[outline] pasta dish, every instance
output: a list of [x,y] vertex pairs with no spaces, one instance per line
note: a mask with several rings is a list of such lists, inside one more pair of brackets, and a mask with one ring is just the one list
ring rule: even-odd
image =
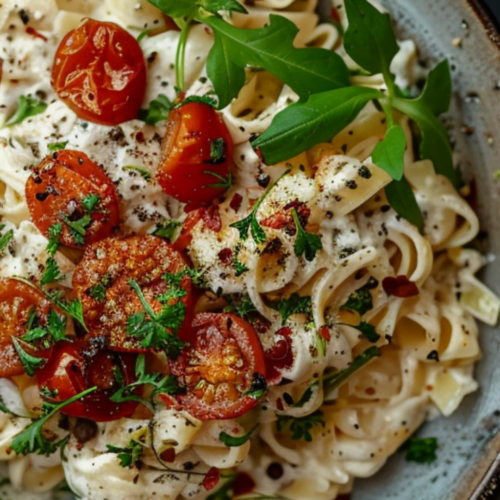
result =
[[355,478],[372,477],[398,449],[402,460],[430,464],[440,453],[436,438],[412,436],[426,420],[452,414],[466,395],[478,389],[473,372],[480,355],[477,320],[495,326],[500,310],[500,300],[474,276],[487,262],[474,247],[480,223],[469,201],[473,186],[461,180],[442,116],[452,103],[452,78],[447,60],[423,68],[414,40],[397,40],[389,14],[369,0],[334,0],[330,20],[319,20],[316,0],[6,0],[0,6],[0,490],[2,498],[28,500],[74,497],[89,500],[251,500],[333,500],[351,492]]

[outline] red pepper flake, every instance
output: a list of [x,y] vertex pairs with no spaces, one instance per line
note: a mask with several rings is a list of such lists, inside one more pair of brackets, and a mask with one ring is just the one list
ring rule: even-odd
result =
[[135,138],[136,142],[140,143],[144,143],[146,140],[143,132],[142,131],[138,131],[135,135]]
[[234,481],[233,488],[233,497],[238,497],[252,492],[256,485],[255,481],[253,480],[251,476],[244,472],[240,472],[242,473],[238,473]]
[[376,389],[372,387],[369,387],[365,389],[365,392],[366,394],[371,396],[375,394],[376,393]]
[[329,341],[331,340],[331,335],[328,326],[324,325],[325,326],[320,327],[318,332],[319,334],[324,340]]
[[261,222],[261,225],[265,227],[269,227],[273,229],[285,229],[287,233],[292,236],[296,234],[296,228],[292,213],[292,209],[295,209],[301,224],[304,228],[306,226],[311,212],[309,208],[302,202],[295,200],[285,206],[280,210],[271,216]]
[[176,453],[174,448],[171,448],[164,450],[160,455],[161,460],[168,463],[172,463],[174,462],[176,457]]
[[265,163],[264,160],[262,153],[260,148],[257,148],[255,151],[255,152],[257,155],[260,161],[260,163]]
[[273,385],[278,384],[282,378],[281,372],[285,369],[289,368],[293,365],[294,357],[292,347],[292,330],[288,327],[284,327],[277,331],[275,335],[278,339],[275,343],[273,347],[265,351],[264,357],[266,368],[266,379],[269,385]]
[[331,17],[335,22],[340,23],[341,21],[340,16],[338,12],[336,7],[334,6],[332,6],[331,13]]
[[282,401],[281,398],[278,398],[276,402],[276,406],[279,411],[284,411],[284,406]]
[[47,40],[48,42],[48,38],[43,35],[36,30],[32,27],[28,26],[27,28],[26,26],[26,33],[35,37],[41,39],[46,42]]
[[229,248],[224,248],[218,253],[218,257],[221,262],[226,265],[228,265],[232,263],[233,255],[233,251]]
[[232,198],[230,203],[230,207],[234,212],[238,212],[241,206],[243,199],[242,195],[238,193],[235,193]]
[[395,296],[401,298],[406,298],[414,296],[419,295],[419,291],[417,285],[413,282],[409,280],[406,276],[402,275],[395,277],[387,277],[383,280],[382,285],[385,292],[390,296]]
[[221,220],[218,206],[213,205],[208,208],[200,209],[203,211],[202,216],[204,222],[207,228],[217,233],[221,231],[222,227],[222,223]]
[[211,467],[208,472],[203,481],[203,485],[206,490],[209,491],[216,487],[219,482],[220,478],[220,473],[219,469],[215,467]]

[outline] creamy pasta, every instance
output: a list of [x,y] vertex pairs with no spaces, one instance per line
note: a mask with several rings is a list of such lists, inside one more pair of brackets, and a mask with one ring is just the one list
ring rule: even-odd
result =
[[[249,142],[268,128],[276,114],[300,98],[270,72],[247,70],[245,87],[221,113],[235,143],[233,183],[218,206],[222,228],[217,232],[203,217],[194,225],[187,253],[210,291],[197,303],[198,312],[230,306],[230,296],[244,297],[264,326],[258,333],[264,351],[289,340],[294,359],[282,369],[279,384],[270,386],[259,406],[239,419],[200,421],[182,409],[163,405],[154,413],[99,424],[95,437],[83,443],[72,433],[63,451],[47,456],[17,456],[9,450],[13,438],[29,424],[29,417],[41,404],[35,380],[25,375],[0,380],[0,397],[12,414],[0,413],[0,474],[7,479],[4,498],[45,499],[65,480],[78,499],[206,499],[210,494],[202,485],[203,475],[213,468],[252,476],[254,490],[270,498],[305,500],[330,500],[351,490],[355,478],[372,476],[426,419],[453,413],[466,395],[478,389],[472,370],[480,357],[476,319],[494,325],[498,318],[500,302],[474,275],[486,262],[480,254],[466,247],[479,233],[478,217],[446,177],[436,174],[432,162],[415,158],[410,120],[401,114],[394,116],[406,135],[405,174],[425,216],[423,232],[393,211],[383,191],[392,178],[374,163],[371,153],[385,131],[385,115],[370,102],[351,125],[332,139],[278,165],[265,165]],[[147,62],[148,80],[144,109],[161,94],[175,100],[175,63],[179,32],[168,28],[163,14],[145,0],[6,0],[0,7],[0,58],[4,61],[0,90],[0,124],[4,124],[14,112],[20,95],[37,96],[49,105],[45,111],[0,131],[0,220],[3,234],[12,230],[13,238],[0,256],[0,278],[21,277],[39,285],[47,256],[47,239],[31,220],[24,189],[32,168],[51,152],[49,145],[63,141],[66,148],[84,152],[106,172],[118,190],[122,220],[120,235],[152,233],[162,221],[185,220],[184,205],[166,194],[153,178],[161,157],[166,121],[151,126],[138,119],[113,127],[83,121],[59,99],[50,84],[52,63],[59,41],[85,17],[117,23],[136,37],[146,28],[150,34],[140,41]],[[332,24],[319,22],[315,0],[254,0],[247,12],[225,17],[236,26],[251,29],[265,26],[271,13],[285,16],[298,26],[297,46],[336,50],[354,70],[357,66],[343,51],[340,31]],[[211,31],[199,23],[190,30],[186,45],[186,94],[202,96],[212,91],[205,64],[214,39]],[[322,248],[309,260],[293,251],[298,232],[272,221],[290,205],[308,210],[308,230],[321,236]],[[404,40],[392,66],[398,85],[412,90],[423,71],[417,66],[415,42]],[[330,391],[317,381],[333,370],[344,370],[375,344],[382,354],[349,376],[344,383]],[[266,243],[243,240],[233,224],[248,215],[266,187],[275,185],[255,211],[256,220],[266,229]],[[132,438],[144,446],[141,467],[123,467],[108,445],[125,449]],[[292,313],[286,322],[273,303],[294,294],[310,298],[310,314]],[[360,314],[345,304],[359,293],[369,294],[372,306],[361,315],[378,336],[374,343],[359,331]],[[405,299],[388,294],[381,283],[388,277],[405,277],[418,287],[419,294]],[[54,256],[65,278],[59,285],[69,289],[80,255],[60,250]],[[310,439],[295,439],[285,423],[315,414],[322,418],[310,428]],[[220,441],[221,433],[241,435],[258,425],[249,441],[230,448]],[[382,77],[351,76],[361,86],[385,88]],[[55,416],[46,426],[61,440],[68,434]],[[221,251],[237,257],[245,273],[221,259]],[[30,17],[29,23],[41,36],[26,32],[21,11]],[[157,460],[167,451],[173,458],[166,464]],[[348,23],[340,7],[342,25]]]

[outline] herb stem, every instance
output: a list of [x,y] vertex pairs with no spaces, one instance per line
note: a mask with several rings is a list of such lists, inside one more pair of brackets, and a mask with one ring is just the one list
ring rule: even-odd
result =
[[190,28],[192,20],[188,19],[186,23],[182,27],[179,42],[177,47],[176,58],[176,78],[177,86],[182,92],[185,87],[185,57],[187,41]]

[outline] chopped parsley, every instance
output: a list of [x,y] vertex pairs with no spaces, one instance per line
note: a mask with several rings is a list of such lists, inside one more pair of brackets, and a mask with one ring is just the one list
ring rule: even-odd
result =
[[151,173],[147,171],[147,170],[139,166],[131,165],[127,166],[124,166],[123,169],[125,171],[131,171],[136,173],[140,175],[146,182],[150,181],[152,177]]
[[325,427],[324,414],[319,410],[318,410],[311,414],[303,417],[296,418],[289,416],[279,415],[276,425],[278,432],[288,431],[292,433],[292,440],[299,440],[303,439],[307,442],[312,442],[312,436],[310,432],[314,427],[320,425]]
[[320,235],[306,232],[302,226],[295,208],[292,208],[292,216],[296,226],[297,231],[295,244],[294,245],[294,251],[297,257],[304,255],[306,260],[310,262],[315,258],[317,252],[323,249],[322,243]]
[[117,454],[118,459],[121,467],[126,468],[131,468],[137,465],[137,463],[141,460],[144,450],[144,445],[140,442],[136,440],[131,440],[129,444],[124,448],[118,447],[111,445],[106,445],[109,452]]
[[356,329],[360,331],[363,337],[367,339],[370,342],[375,343],[380,339],[380,335],[376,332],[376,327],[366,322],[362,321],[357,326],[349,325]]
[[48,151],[50,152],[54,152],[58,151],[63,150],[65,149],[69,141],[65,141],[61,142],[49,143],[47,146]]
[[64,302],[61,297],[64,295],[62,291],[55,291],[55,292],[47,294],[56,305],[65,312],[81,324],[84,329],[88,332],[88,329],[85,323],[83,312],[83,306],[81,300],[77,299],[69,302]]
[[[9,230],[4,234],[0,237],[0,256],[7,247],[14,236],[14,234],[13,230]],[[5,227],[5,225],[0,225],[0,230],[3,230]]]
[[340,308],[357,312],[361,317],[373,308],[373,303],[372,296],[370,291],[378,286],[378,282],[371,278],[364,286],[351,294],[345,304]]
[[48,230],[49,242],[47,247],[47,251],[52,257],[56,253],[58,248],[60,244],[61,235],[62,231],[62,224],[58,222],[51,226]]
[[37,324],[38,320],[34,311],[31,316],[28,325],[29,329],[27,331],[21,338],[21,340],[27,343],[40,342],[43,347],[47,349],[55,342],[58,342],[64,340],[68,340],[65,333],[66,329],[66,319],[64,316],[60,316],[53,308],[49,313],[46,327],[42,327]]
[[214,177],[220,181],[220,182],[209,184],[203,187],[208,187],[226,189],[226,190],[230,188],[232,184],[232,175],[230,171],[229,170],[228,176],[227,178],[215,172],[209,170],[202,172],[205,174],[210,175]]
[[235,313],[242,318],[247,318],[253,313],[257,312],[256,308],[249,296],[230,296],[225,297],[229,304],[225,307],[224,312],[231,313]]
[[33,377],[35,374],[36,370],[43,367],[46,361],[44,358],[40,358],[33,356],[27,352],[23,347],[23,341],[15,337],[12,337],[12,341],[15,349],[19,357],[25,371],[28,376]]
[[156,125],[157,122],[163,121],[168,119],[170,111],[172,107],[172,103],[166,95],[160,94],[156,99],[151,101],[148,109],[141,109],[138,118],[144,122],[149,125]]
[[235,276],[238,277],[249,271],[249,268],[239,260],[239,256],[242,247],[241,244],[238,244],[235,249],[234,254],[233,260],[233,264],[235,271]]
[[101,199],[97,194],[92,194],[85,197],[81,200],[81,204],[84,209],[85,213],[80,219],[73,221],[66,215],[61,215],[61,218],[68,227],[71,234],[77,245],[82,246],[85,244],[85,240],[86,232],[92,221],[91,215],[94,211]]
[[281,314],[282,318],[282,326],[286,323],[290,316],[303,313],[310,315],[312,314],[311,307],[311,296],[301,296],[297,293],[293,293],[289,298],[284,299],[280,299],[271,303],[270,306]]
[[436,452],[438,448],[438,439],[433,437],[427,438],[410,437],[401,447],[400,450],[404,452],[406,461],[411,461],[423,464],[426,463],[431,463],[435,461],[437,457]]
[[16,111],[5,124],[5,126],[9,127],[22,122],[27,118],[43,113],[47,107],[46,103],[38,99],[28,95],[28,96],[20,95],[18,106]]
[[45,269],[41,279],[41,286],[64,280],[65,276],[60,270],[58,265],[56,261],[53,257],[49,257],[46,262]]
[[182,224],[181,222],[173,219],[157,224],[155,229],[151,234],[158,237],[164,238],[171,242],[175,241],[175,234],[177,230]]
[[241,446],[247,442],[250,438],[253,433],[257,428],[259,424],[257,424],[248,432],[241,436],[234,436],[230,435],[225,432],[220,432],[219,437],[220,441],[224,443],[228,447],[237,447]]

